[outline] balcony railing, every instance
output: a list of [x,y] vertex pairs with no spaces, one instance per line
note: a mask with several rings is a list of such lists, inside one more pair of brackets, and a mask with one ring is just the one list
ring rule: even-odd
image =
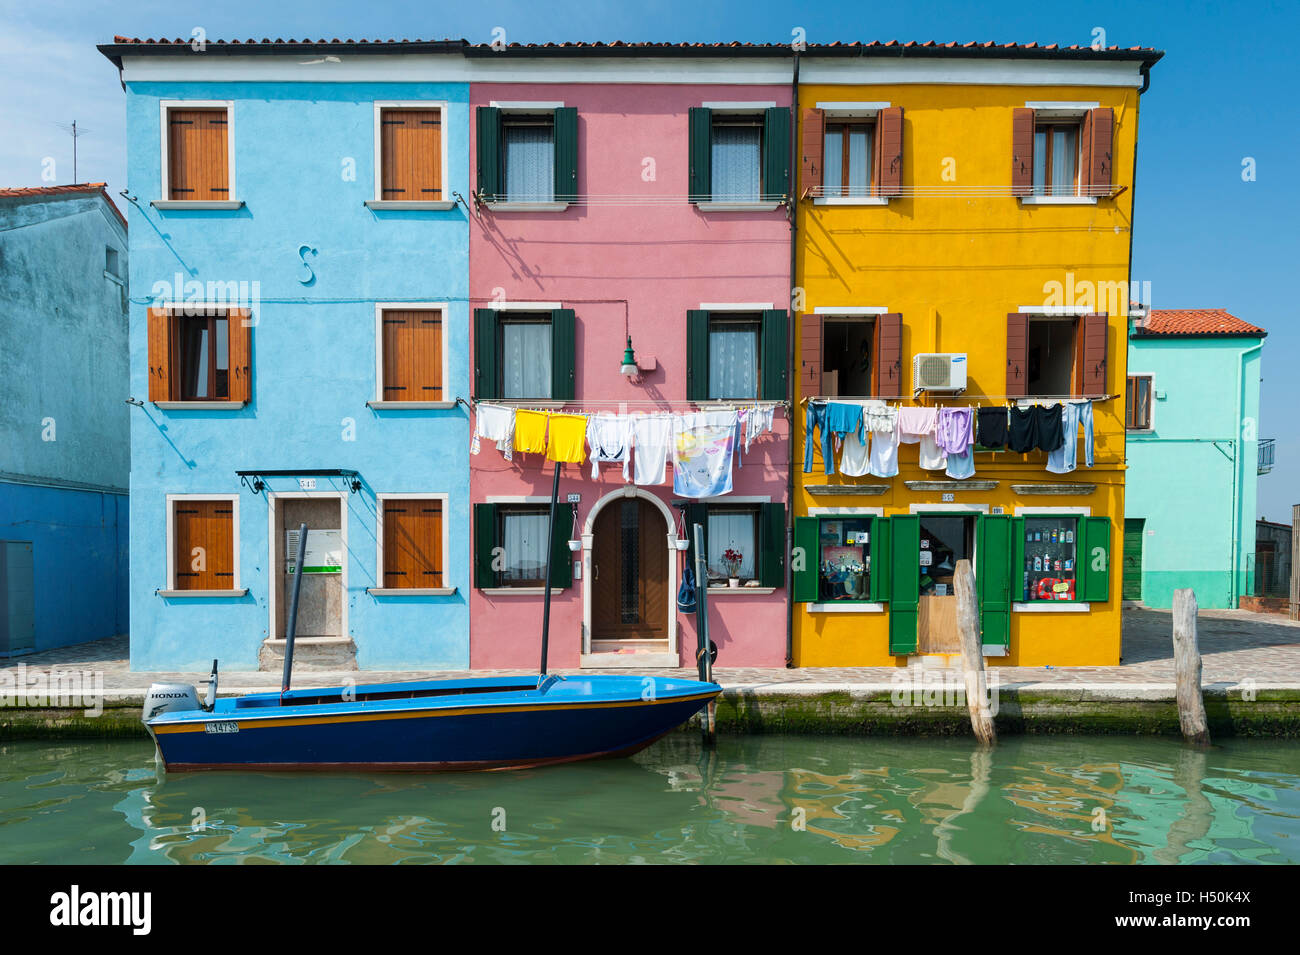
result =
[[1258,447],[1258,461],[1257,474],[1265,474],[1270,472],[1274,465],[1275,439],[1271,438],[1260,439]]

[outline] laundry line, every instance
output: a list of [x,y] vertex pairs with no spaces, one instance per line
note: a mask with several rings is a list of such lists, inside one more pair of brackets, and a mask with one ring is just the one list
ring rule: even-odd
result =
[[[960,402],[966,400],[1009,401],[1086,401],[1092,402],[1112,400],[1121,397],[1119,394],[1094,396],[1080,395],[988,395],[962,394],[948,397],[931,394],[925,395],[932,400]],[[806,405],[809,401],[818,402],[901,401],[919,401],[921,396],[913,394],[886,396],[877,395],[869,396],[805,396],[798,401],[800,406]]]

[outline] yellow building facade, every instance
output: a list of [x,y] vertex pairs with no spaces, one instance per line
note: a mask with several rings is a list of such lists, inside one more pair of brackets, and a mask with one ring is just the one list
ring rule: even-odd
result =
[[[898,82],[849,84],[837,76],[805,78],[799,89],[798,140],[802,161],[797,212],[794,446],[793,661],[796,666],[903,666],[918,657],[958,654],[952,569],[964,557],[975,566],[985,654],[990,665],[1115,665],[1120,658],[1120,561],[1124,510],[1127,319],[1139,96],[1154,56],[1136,53],[1128,63],[1112,62],[1096,83],[1074,60],[968,64],[956,79],[935,65]],[[894,475],[887,460],[854,477],[843,474],[849,440],[824,442],[822,417],[838,405],[867,406],[872,397],[916,421],[905,409],[1000,408],[1025,420],[1049,420],[1056,404],[1091,408],[1092,436],[1076,426],[1077,467],[1067,472],[1047,470],[1049,452],[974,449],[974,474],[963,478],[959,455],[937,470],[932,447],[902,442]],[[977,438],[995,435],[998,413],[973,411]],[[825,473],[829,445],[835,473]]]

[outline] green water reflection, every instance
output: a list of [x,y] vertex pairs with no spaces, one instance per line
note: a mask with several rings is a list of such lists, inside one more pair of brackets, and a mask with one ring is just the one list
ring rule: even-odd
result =
[[1300,743],[1240,741],[1199,753],[1173,741],[1114,738],[1020,738],[1005,740],[991,753],[978,753],[966,741],[777,737],[722,738],[713,753],[702,749],[695,734],[681,733],[630,759],[511,773],[415,775],[157,774],[150,743],[9,744],[0,748],[0,863],[613,863],[753,862],[758,863],[1300,863]]

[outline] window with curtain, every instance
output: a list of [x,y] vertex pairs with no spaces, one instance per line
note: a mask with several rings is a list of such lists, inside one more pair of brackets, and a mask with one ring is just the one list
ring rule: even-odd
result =
[[714,121],[711,139],[712,198],[715,201],[756,202],[761,199],[761,151],[762,125],[757,119],[740,118]]
[[1127,380],[1126,410],[1127,414],[1126,427],[1131,430],[1151,430],[1151,398],[1152,378],[1148,376],[1130,376]]
[[828,123],[825,130],[824,148],[823,195],[827,197],[867,197],[871,195],[871,158],[872,124],[863,122],[850,123]]
[[709,399],[736,399],[757,398],[759,394],[759,355],[761,323],[757,317],[747,316],[743,318],[727,318],[711,319],[709,329]]
[[503,319],[500,324],[501,343],[501,399],[550,399],[552,389],[552,334],[550,318],[530,317]]
[[226,400],[229,396],[229,335],[227,318],[223,315],[180,316],[176,318],[176,337],[177,361],[180,389],[180,400]]
[[707,565],[710,581],[724,581],[732,575],[724,554],[729,550],[740,555],[737,575],[742,583],[757,578],[758,559],[758,512],[756,508],[726,508],[709,506],[707,517],[707,540],[708,558]]
[[499,575],[498,586],[544,586],[548,545],[547,534],[549,515],[547,509],[539,508],[504,508],[500,513],[498,544],[503,549],[502,556],[503,563]]
[[508,201],[539,202],[554,201],[555,161],[554,120],[550,117],[520,117],[507,120],[503,126],[503,164],[505,196]]
[[1040,125],[1035,129],[1034,154],[1034,191],[1035,195],[1064,196],[1075,195],[1078,151],[1079,123],[1056,123]]

